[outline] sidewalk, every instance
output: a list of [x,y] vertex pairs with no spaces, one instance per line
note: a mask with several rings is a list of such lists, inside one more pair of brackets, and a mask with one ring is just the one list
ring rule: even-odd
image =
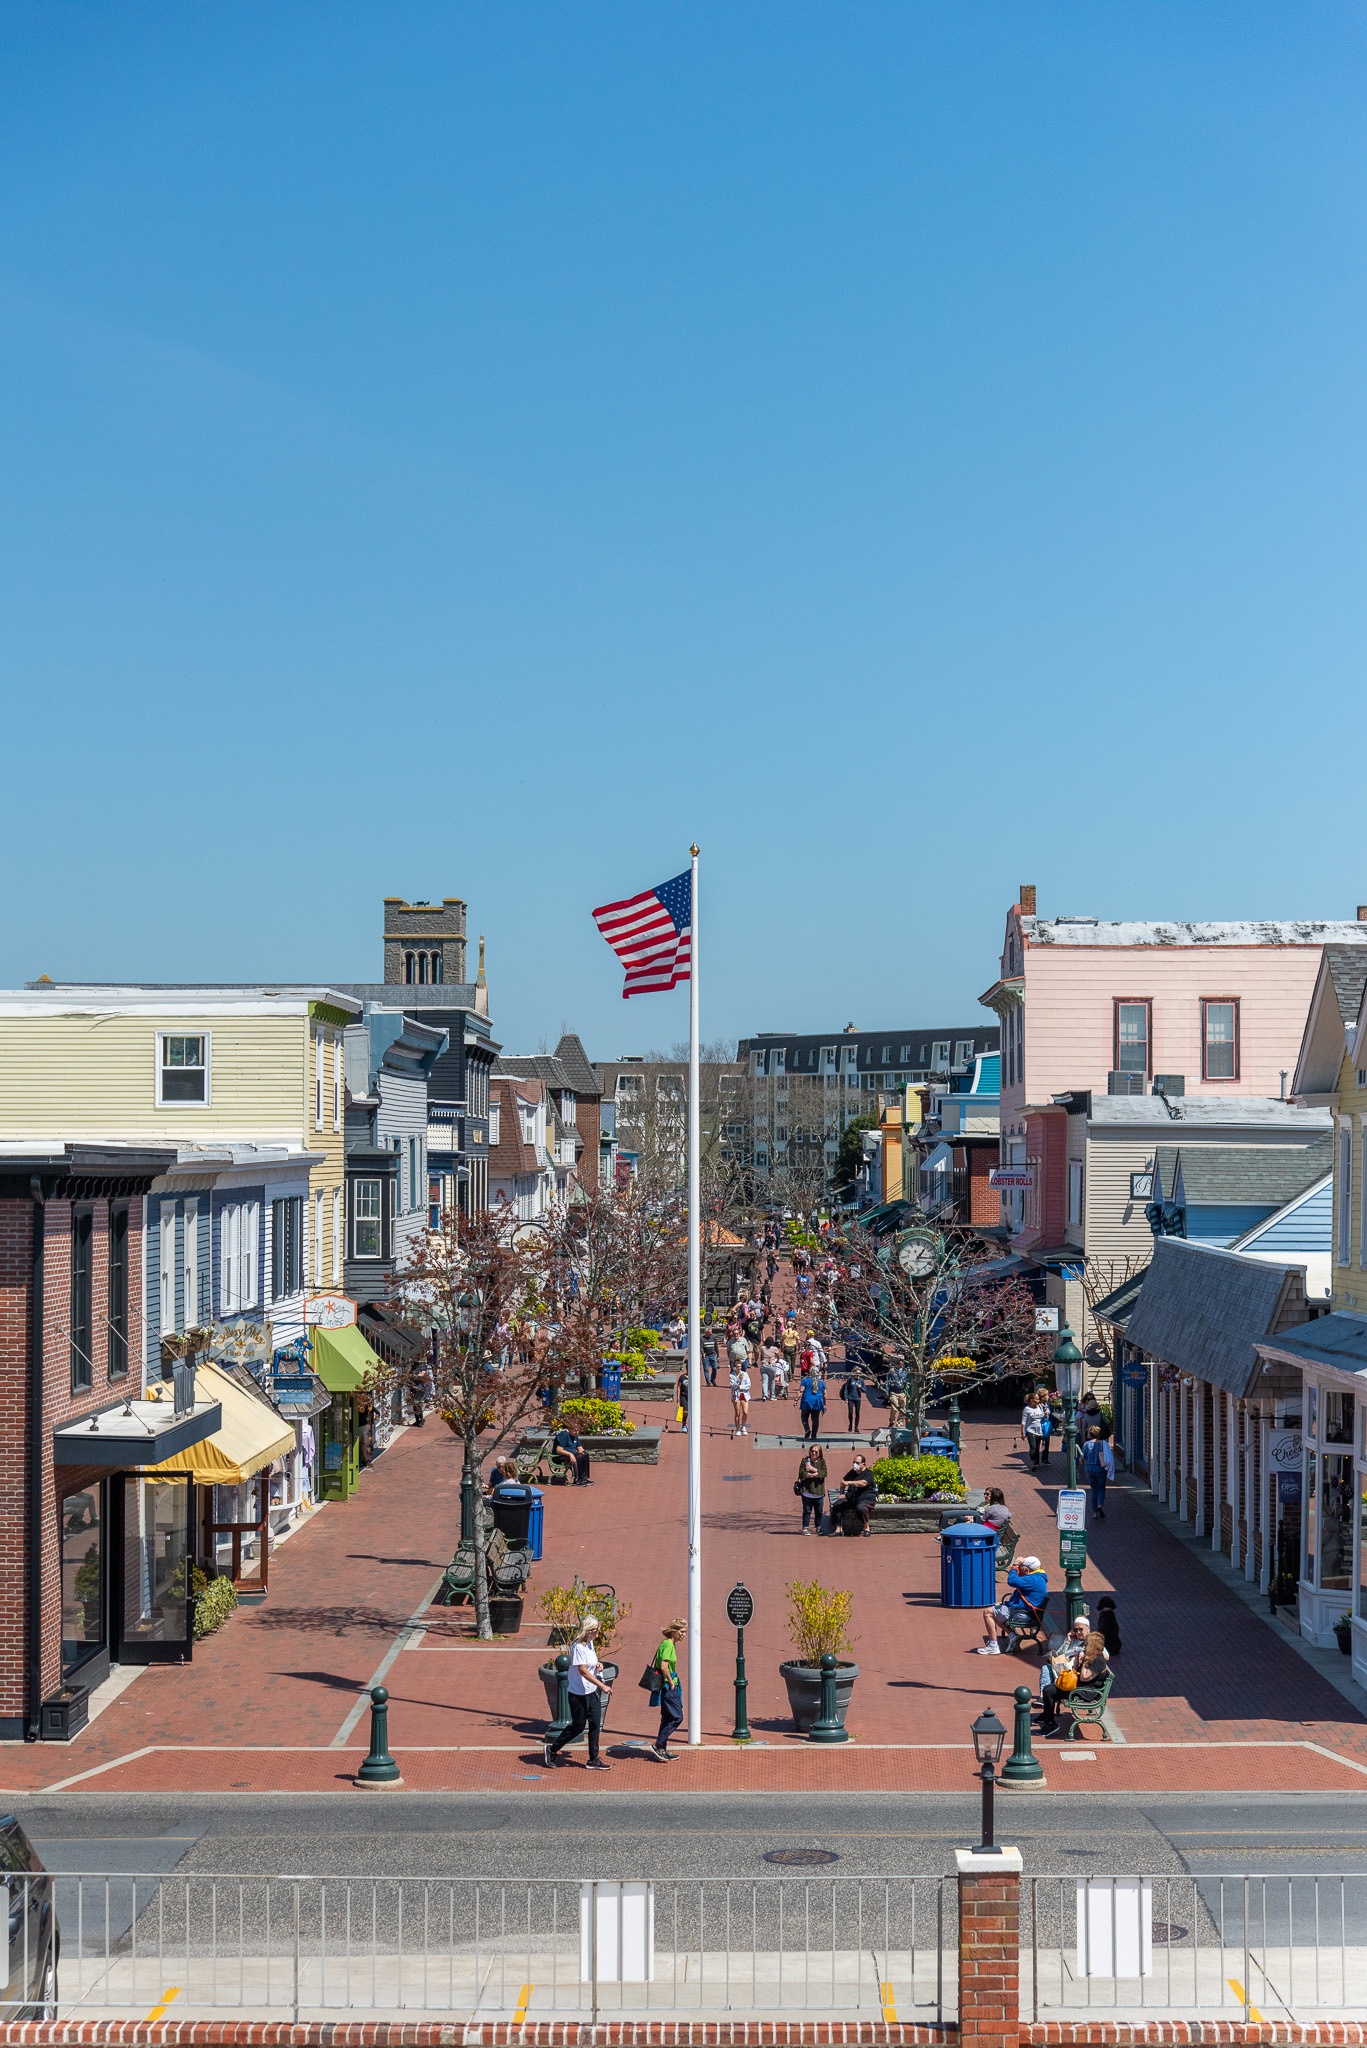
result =
[[[939,1607],[939,1547],[930,1536],[879,1536],[866,1541],[803,1536],[792,1486],[801,1452],[764,1441],[796,1434],[796,1403],[753,1404],[751,1436],[732,1439],[727,1390],[703,1391],[704,1750],[667,1767],[640,1752],[655,1724],[636,1681],[666,1622],[686,1610],[686,1438],[671,1426],[657,1468],[598,1465],[593,1488],[547,1490],[545,1560],[535,1568],[524,1635],[485,1646],[468,1638],[468,1611],[427,1607],[458,1529],[458,1446],[439,1423],[405,1433],[365,1475],[356,1498],[322,1512],[273,1559],[271,1597],[196,1648],[193,1664],[150,1669],[70,1745],[6,1746],[0,1776],[10,1792],[78,1783],[109,1791],[347,1789],[366,1742],[364,1687],[383,1679],[391,1693],[389,1743],[413,1789],[677,1789],[970,1789],[972,1719],[990,1703],[1009,1726],[1014,1687],[1038,1684],[1035,1658],[978,1657],[979,1615]],[[1039,1745],[1051,1786],[1130,1790],[1367,1790],[1367,1720],[1136,1497],[1117,1486],[1093,1537],[1085,1592],[1114,1591],[1124,1643],[1112,1702],[1119,1741]],[[575,1576],[614,1582],[631,1609],[612,1653],[622,1673],[607,1719],[612,1776],[587,1782],[575,1762],[549,1774],[538,1763],[546,1702],[536,1666],[549,1654],[545,1627],[531,1627],[537,1593]],[[785,1583],[800,1577],[852,1591],[859,1676],[849,1714],[850,1744],[824,1749],[794,1737],[778,1666],[787,1653]],[[971,1484],[1003,1484],[1026,1551],[1042,1556],[1063,1612],[1053,1500],[1062,1465],[1031,1474],[1012,1423],[968,1417],[963,1428],[963,1465]],[[741,1579],[754,1596],[755,1618],[746,1635],[751,1747],[731,1745],[735,1632],[725,1624],[725,1595]],[[660,1408],[626,1403],[636,1420],[660,1421]],[[844,1448],[828,1458],[833,1480],[848,1467]]]

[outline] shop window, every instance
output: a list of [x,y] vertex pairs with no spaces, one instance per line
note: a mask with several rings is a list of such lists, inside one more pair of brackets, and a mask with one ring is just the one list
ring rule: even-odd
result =
[[1239,1006],[1237,1000],[1202,1000],[1203,1078],[1210,1080],[1235,1080],[1239,1078]]
[[146,1646],[184,1644],[190,1631],[192,1610],[186,1585],[191,1565],[190,1485],[183,1480],[153,1480],[130,1475],[117,1482],[124,1486],[123,1589],[122,1641]]
[[98,1481],[63,1498],[61,1509],[62,1667],[64,1679],[101,1648],[105,1642],[104,1483]]
[[193,1103],[203,1105],[209,1103],[209,1037],[205,1035],[168,1034],[158,1034],[158,1106]]
[[1320,1572],[1318,1583],[1321,1589],[1347,1591],[1351,1582],[1354,1511],[1352,1466],[1349,1457],[1339,1454],[1322,1454],[1320,1460],[1319,1540]]
[[1317,1548],[1317,1514],[1318,1506],[1317,1483],[1317,1454],[1311,1451],[1306,1453],[1305,1518],[1305,1531],[1303,1576],[1309,1583],[1314,1584]]
[[379,1259],[382,1255],[381,1181],[377,1179],[358,1179],[353,1184],[353,1256],[358,1259]]
[[1323,1393],[1323,1416],[1320,1439],[1323,1444],[1341,1444],[1347,1446],[1353,1444],[1354,1396],[1349,1392],[1325,1389]]
[[[1359,1526],[1358,1531],[1359,1581],[1367,1580],[1367,1486],[1359,1485],[1358,1489],[1359,1501]],[[1360,1618],[1367,1619],[1367,1583],[1360,1583],[1357,1595],[1357,1613]]]
[[70,1348],[70,1385],[73,1395],[88,1390],[93,1386],[93,1215],[89,1208],[73,1212],[71,1241]]
[[128,1369],[128,1262],[129,1210],[123,1206],[112,1209],[110,1217],[108,1262],[108,1376],[111,1381],[126,1376]]

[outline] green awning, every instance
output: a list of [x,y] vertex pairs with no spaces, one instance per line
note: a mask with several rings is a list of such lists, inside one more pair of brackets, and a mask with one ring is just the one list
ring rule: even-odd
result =
[[312,1368],[330,1393],[354,1393],[368,1385],[380,1368],[380,1360],[356,1326],[328,1331],[316,1325],[312,1329]]

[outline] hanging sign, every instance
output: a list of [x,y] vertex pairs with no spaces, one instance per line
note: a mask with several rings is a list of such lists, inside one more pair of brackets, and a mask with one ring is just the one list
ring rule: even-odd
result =
[[1035,1183],[1035,1173],[1032,1167],[999,1167],[990,1171],[989,1178],[989,1187],[995,1190],[1033,1190]]
[[1063,1488],[1058,1491],[1057,1514],[1057,1524],[1060,1531],[1085,1531],[1086,1519],[1087,1491],[1081,1488]]
[[1037,1334],[1057,1334],[1060,1327],[1059,1319],[1060,1311],[1057,1305],[1048,1305],[1035,1307],[1035,1330]]
[[306,1299],[304,1311],[305,1323],[325,1329],[339,1329],[354,1326],[357,1320],[357,1304],[342,1294],[321,1294]]
[[1269,1465],[1272,1470],[1282,1473],[1300,1472],[1302,1452],[1302,1432],[1298,1429],[1272,1429],[1269,1435]]

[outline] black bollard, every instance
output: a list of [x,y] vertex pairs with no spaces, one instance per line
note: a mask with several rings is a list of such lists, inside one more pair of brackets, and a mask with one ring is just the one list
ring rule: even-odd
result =
[[837,1717],[836,1698],[837,1661],[833,1654],[827,1653],[821,1658],[821,1709],[819,1717],[810,1730],[808,1740],[819,1743],[835,1743],[847,1741],[849,1737],[847,1730],[841,1726]]
[[382,1685],[371,1689],[371,1732],[369,1753],[357,1772],[356,1784],[373,1787],[394,1786],[403,1784],[399,1766],[388,1752],[387,1715],[389,1694]]
[[1015,1688],[1015,1723],[1013,1752],[1003,1768],[1000,1781],[1004,1786],[1043,1787],[1045,1782],[1043,1767],[1033,1754],[1031,1743],[1031,1718],[1032,1696],[1029,1686]]
[[563,1652],[556,1657],[554,1666],[556,1674],[556,1701],[554,1718],[546,1733],[546,1741],[553,1741],[570,1725],[568,1676],[569,1668],[569,1657]]

